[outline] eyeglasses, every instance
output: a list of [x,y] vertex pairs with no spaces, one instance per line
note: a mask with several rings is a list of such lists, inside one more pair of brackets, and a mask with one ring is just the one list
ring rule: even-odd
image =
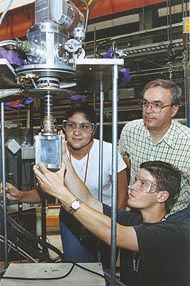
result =
[[165,105],[163,106],[160,102],[154,101],[156,102],[152,101],[154,102],[148,102],[147,100],[143,100],[140,104],[141,106],[144,110],[148,108],[150,105],[150,109],[151,108],[153,112],[158,113],[160,113],[162,110],[163,109],[167,107],[172,106],[171,104]]
[[[157,184],[146,179],[142,177],[138,176],[136,176],[135,179],[135,181],[133,185],[135,185],[141,190],[143,191],[141,192],[148,193],[152,193],[159,192],[159,188],[157,188],[153,190],[152,191],[153,186],[159,187],[158,186]],[[129,186],[129,191],[132,187],[133,186]]]
[[76,122],[65,120],[63,120],[63,128],[65,131],[72,132],[76,130],[80,130],[82,133],[87,134],[92,134],[95,130],[95,125],[96,127],[95,123],[88,123]]

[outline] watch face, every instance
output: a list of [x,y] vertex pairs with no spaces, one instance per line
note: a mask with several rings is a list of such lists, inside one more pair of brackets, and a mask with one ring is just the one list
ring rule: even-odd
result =
[[77,200],[74,201],[74,203],[73,201],[71,205],[74,210],[78,209],[80,206],[80,202]]

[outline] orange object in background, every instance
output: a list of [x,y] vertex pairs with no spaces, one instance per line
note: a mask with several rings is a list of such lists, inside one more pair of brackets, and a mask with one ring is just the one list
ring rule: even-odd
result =
[[166,0],[101,0],[103,1],[97,0],[88,0],[88,4],[90,9],[90,12],[89,19],[92,19],[102,17],[108,15],[130,10],[148,6],[153,5],[159,3],[166,2]]
[[49,204],[47,209],[46,220],[46,226],[49,227],[57,227],[58,229],[59,225],[59,218],[60,204]]
[[[35,21],[35,7],[34,3],[33,3],[8,11],[1,25],[0,34],[0,41],[9,39],[13,39],[19,37],[26,36],[27,30],[31,28]],[[97,18],[104,17],[108,15],[119,13],[121,12],[148,6],[153,5],[158,3],[167,2],[167,0],[100,0],[87,0],[90,11],[89,16],[89,20]],[[79,3],[78,0],[72,0],[77,7]],[[84,5],[80,5],[84,10]]]

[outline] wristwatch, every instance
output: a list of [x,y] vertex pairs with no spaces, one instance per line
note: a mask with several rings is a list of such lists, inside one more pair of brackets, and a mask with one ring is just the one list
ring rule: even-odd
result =
[[81,204],[80,200],[76,199],[75,200],[71,202],[71,205],[68,211],[69,214],[73,214],[74,212],[80,208]]

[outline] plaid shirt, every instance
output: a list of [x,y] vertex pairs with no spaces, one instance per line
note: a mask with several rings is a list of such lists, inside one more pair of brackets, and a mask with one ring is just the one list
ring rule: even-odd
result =
[[144,126],[143,119],[134,120],[124,126],[120,136],[119,145],[119,151],[123,157],[129,156],[131,164],[130,176],[130,183],[133,184],[135,175],[138,173],[141,163],[147,161],[153,161],[158,160],[167,162],[178,168],[181,172],[182,176],[181,189],[180,194],[178,200],[172,209],[170,213],[175,213],[185,208],[189,205],[190,201],[190,128],[179,123],[175,120],[172,120],[171,126],[166,133],[158,143],[154,144],[151,139],[149,132]]

